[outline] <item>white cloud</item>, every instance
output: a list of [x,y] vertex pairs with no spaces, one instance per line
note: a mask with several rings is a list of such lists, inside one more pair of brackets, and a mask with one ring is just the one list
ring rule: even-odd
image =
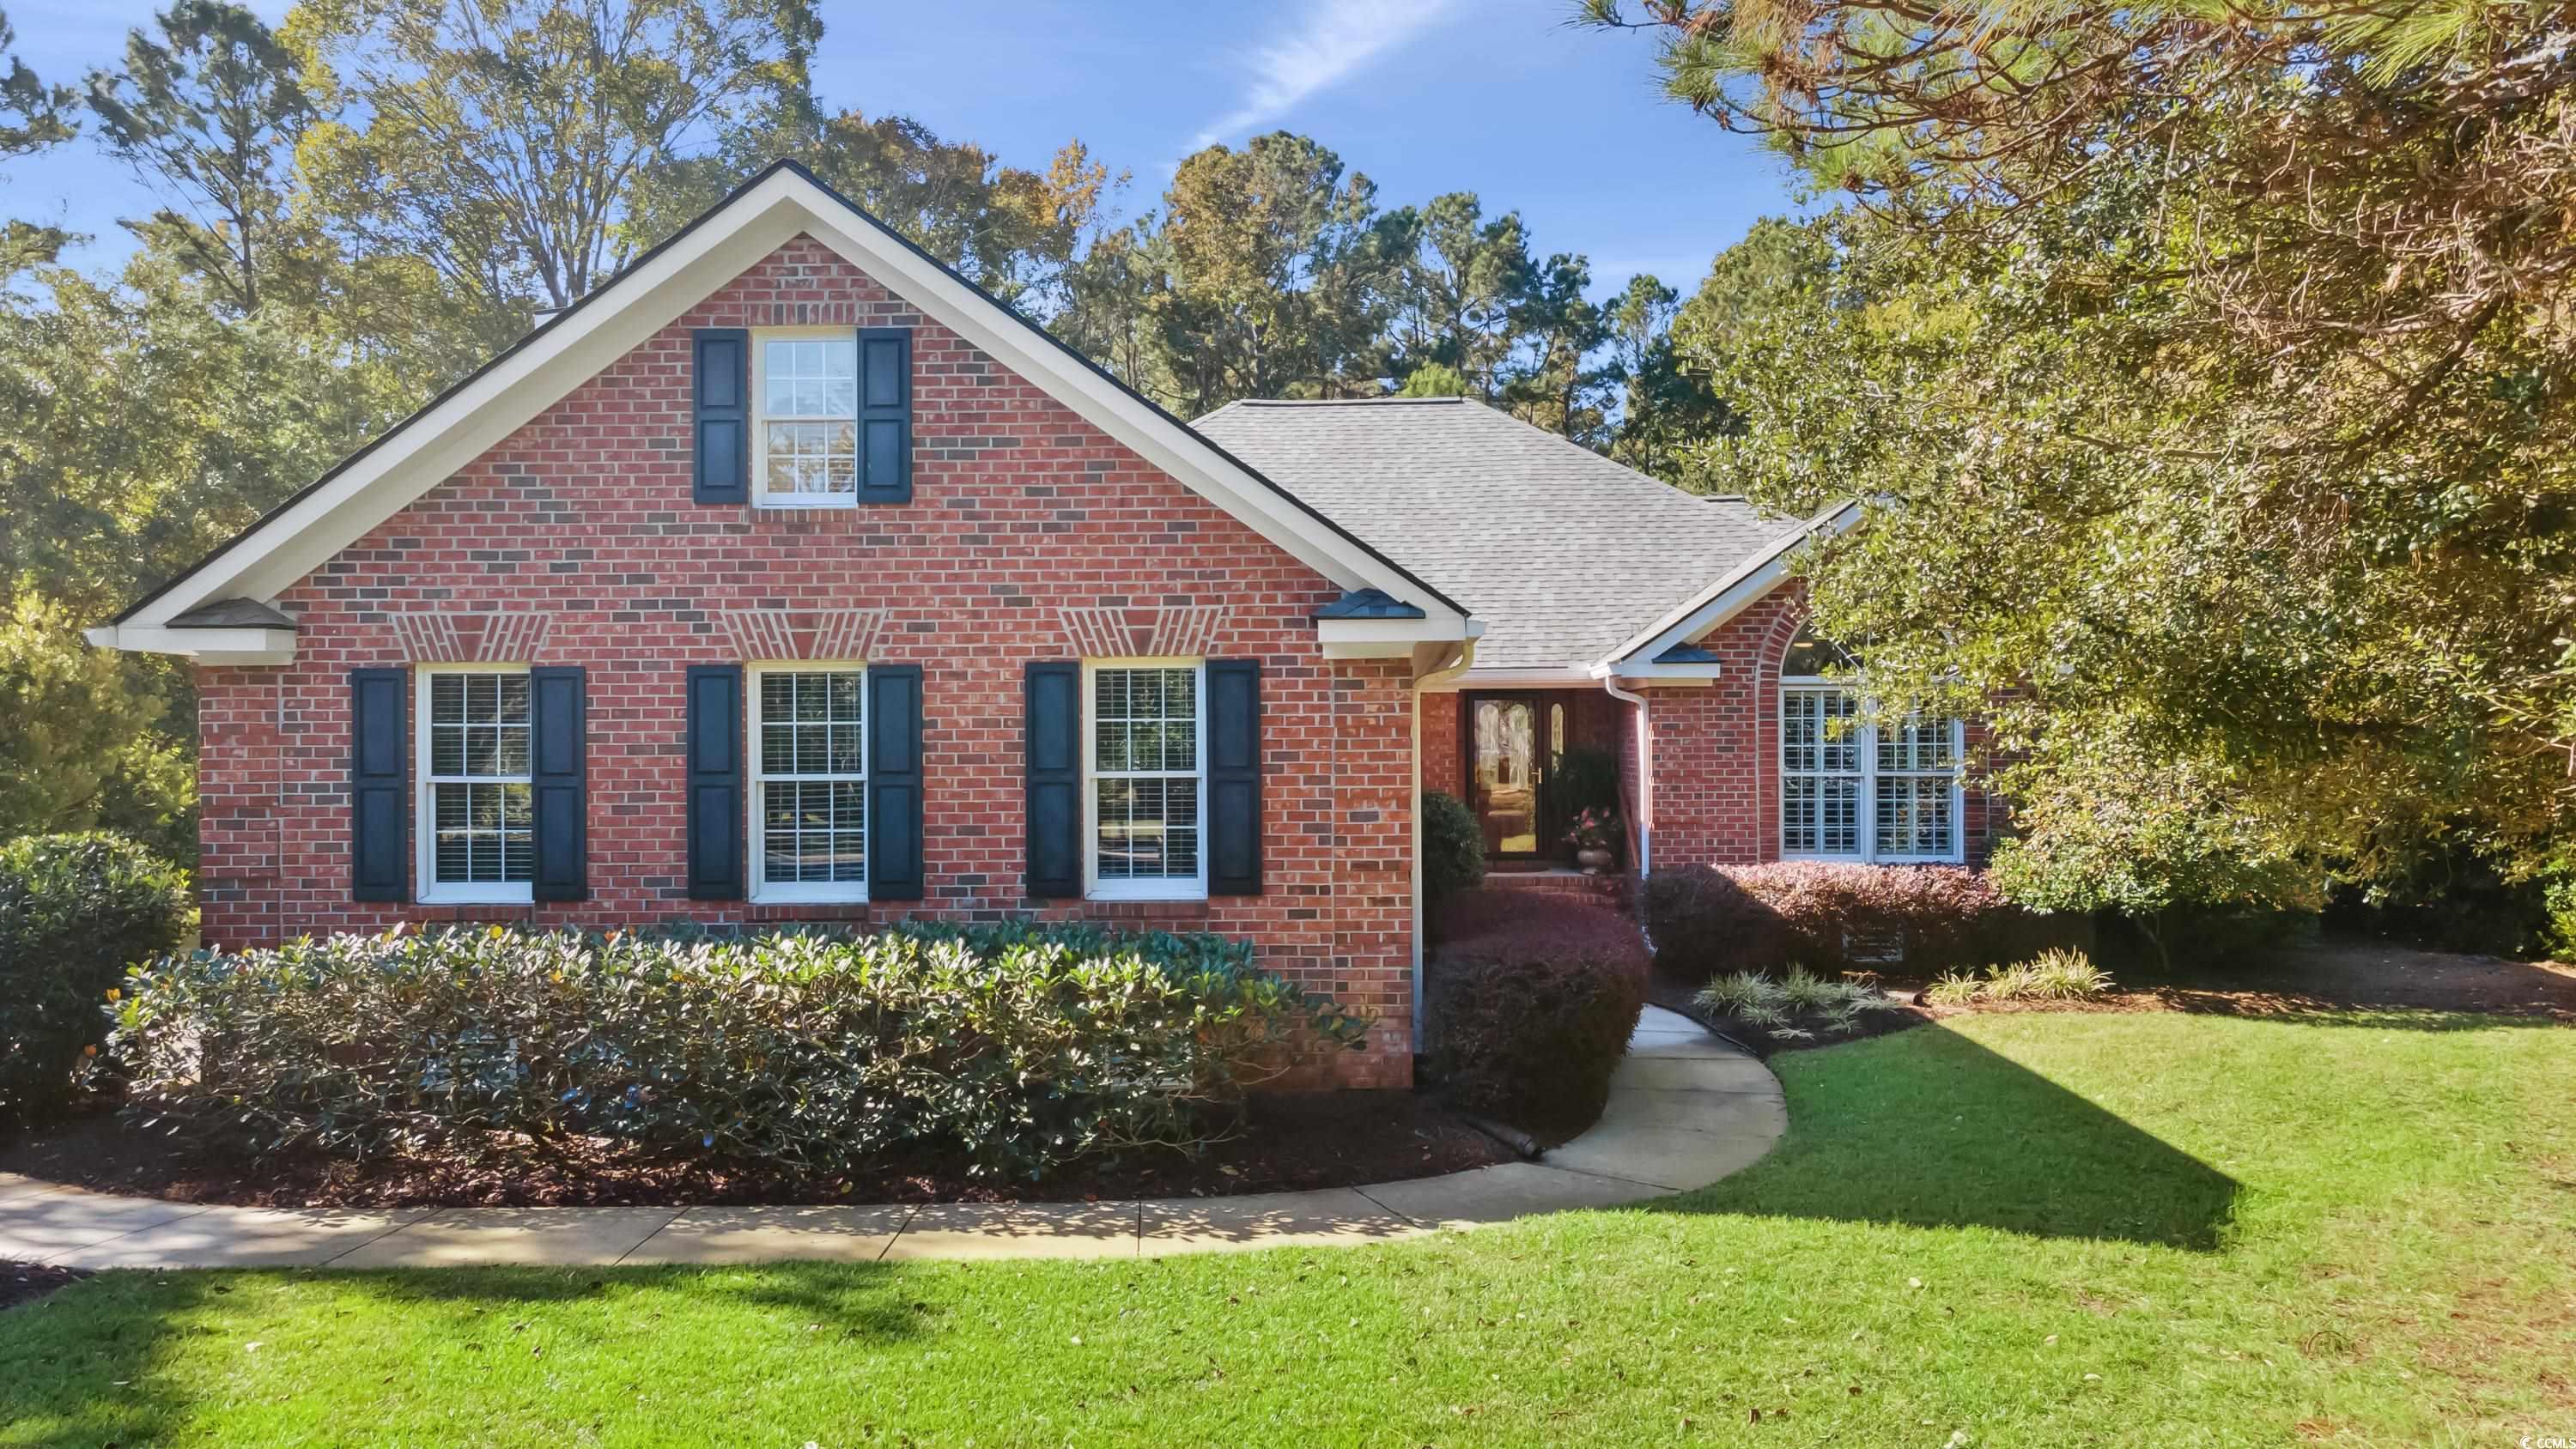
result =
[[1321,0],[1294,23],[1295,31],[1254,52],[1243,103],[1194,138],[1191,150],[1274,122],[1307,97],[1358,72],[1440,20],[1455,7],[1456,0],[1422,0],[1400,5],[1384,0]]

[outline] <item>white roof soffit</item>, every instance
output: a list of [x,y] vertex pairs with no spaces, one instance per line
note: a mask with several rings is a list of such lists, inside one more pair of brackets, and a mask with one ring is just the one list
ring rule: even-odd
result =
[[1862,515],[1862,501],[1855,499],[1823,512],[1770,549],[1751,558],[1692,599],[1680,605],[1611,651],[1607,657],[1589,671],[1596,677],[1655,679],[1713,679],[1716,666],[1703,664],[1657,664],[1652,661],[1664,651],[1696,640],[1762,598],[1790,576],[1789,555],[1812,538],[1837,536],[1857,524]]
[[511,434],[799,232],[814,236],[910,302],[1342,588],[1374,587],[1425,610],[1417,638],[1460,637],[1467,615],[1439,592],[1293,500],[1180,422],[1133,395],[792,166],[779,164],[651,252],[583,303],[557,315],[521,342],[112,624],[89,632],[92,641],[126,649],[166,651],[170,619],[217,598],[271,599]]

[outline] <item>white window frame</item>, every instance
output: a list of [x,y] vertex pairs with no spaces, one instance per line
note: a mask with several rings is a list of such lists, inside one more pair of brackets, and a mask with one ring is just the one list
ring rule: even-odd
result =
[[[1208,899],[1207,696],[1204,658],[1141,656],[1083,660],[1081,698],[1084,886],[1086,899],[1097,901],[1196,901]],[[1199,834],[1195,877],[1103,880],[1099,877],[1098,779],[1104,778],[1097,765],[1096,678],[1099,671],[1188,669],[1194,674],[1196,819]],[[1177,778],[1175,771],[1116,771],[1105,778]]]
[[[526,784],[531,794],[531,873],[534,865],[533,774],[535,731],[532,667],[524,663],[440,663],[416,665],[414,709],[414,817],[416,901],[426,905],[533,905],[533,883],[438,883],[435,878],[437,833],[436,788],[439,784]],[[531,692],[530,771],[527,776],[472,776],[432,777],[431,681],[439,675],[529,675]]]
[[873,723],[865,663],[858,661],[779,661],[747,665],[745,670],[746,812],[746,839],[749,848],[748,899],[752,904],[864,904],[869,900],[864,857],[861,882],[767,882],[765,875],[766,856],[765,787],[771,778],[763,770],[762,682],[766,676],[817,673],[857,673],[861,703],[861,770],[855,774],[778,776],[780,780],[854,782],[860,786],[863,851],[875,824],[868,816],[867,766],[873,761],[868,732]]
[[[857,422],[863,361],[857,353],[857,327],[789,326],[750,329],[750,391],[748,412],[752,431],[752,467],[751,490],[755,506],[782,509],[856,508],[858,471],[862,464]],[[853,404],[850,418],[853,440],[853,490],[848,494],[772,494],[767,490],[770,416],[766,407],[766,345],[774,341],[833,340],[849,342],[853,349]],[[831,421],[800,416],[777,419],[781,421]]]
[[[1881,851],[1877,837],[1877,807],[1882,775],[1878,761],[1879,728],[1875,723],[1861,722],[1846,738],[1855,745],[1858,783],[1856,849],[1849,852],[1792,851],[1786,848],[1788,784],[1794,773],[1788,768],[1788,701],[1793,695],[1831,693],[1853,699],[1856,717],[1867,719],[1862,697],[1849,681],[1817,676],[1782,675],[1774,721],[1780,735],[1773,762],[1781,782],[1773,825],[1780,833],[1780,859],[1857,862],[1883,864],[1961,864],[1965,862],[1964,770],[1965,720],[1954,717],[1948,720],[1952,763],[1949,772],[1950,850],[1933,855]],[[1889,774],[1911,778],[1936,772],[1898,771]]]

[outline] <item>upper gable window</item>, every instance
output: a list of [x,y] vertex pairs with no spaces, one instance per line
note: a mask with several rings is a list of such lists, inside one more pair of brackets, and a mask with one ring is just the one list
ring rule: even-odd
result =
[[767,330],[754,332],[754,393],[761,411],[754,434],[759,455],[755,460],[758,502],[767,506],[846,506],[856,502],[858,478],[858,363],[856,335],[850,328]]

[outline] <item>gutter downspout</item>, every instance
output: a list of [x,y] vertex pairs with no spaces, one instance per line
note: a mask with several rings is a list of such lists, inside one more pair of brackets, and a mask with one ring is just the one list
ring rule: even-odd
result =
[[1648,716],[1648,702],[1644,696],[1622,689],[1604,666],[1592,671],[1610,697],[1634,706],[1636,721],[1636,756],[1639,768],[1638,800],[1632,813],[1637,833],[1637,876],[1642,881],[1651,874],[1652,801],[1653,787],[1651,738]]
[[1454,653],[1426,672],[1417,674],[1414,680],[1410,788],[1415,798],[1412,804],[1413,837],[1411,857],[1412,949],[1410,1035],[1414,1054],[1422,1053],[1426,991],[1422,859],[1424,839],[1421,800],[1422,727],[1421,700],[1425,687],[1453,680],[1471,668],[1477,642],[1472,638],[1457,643]]

